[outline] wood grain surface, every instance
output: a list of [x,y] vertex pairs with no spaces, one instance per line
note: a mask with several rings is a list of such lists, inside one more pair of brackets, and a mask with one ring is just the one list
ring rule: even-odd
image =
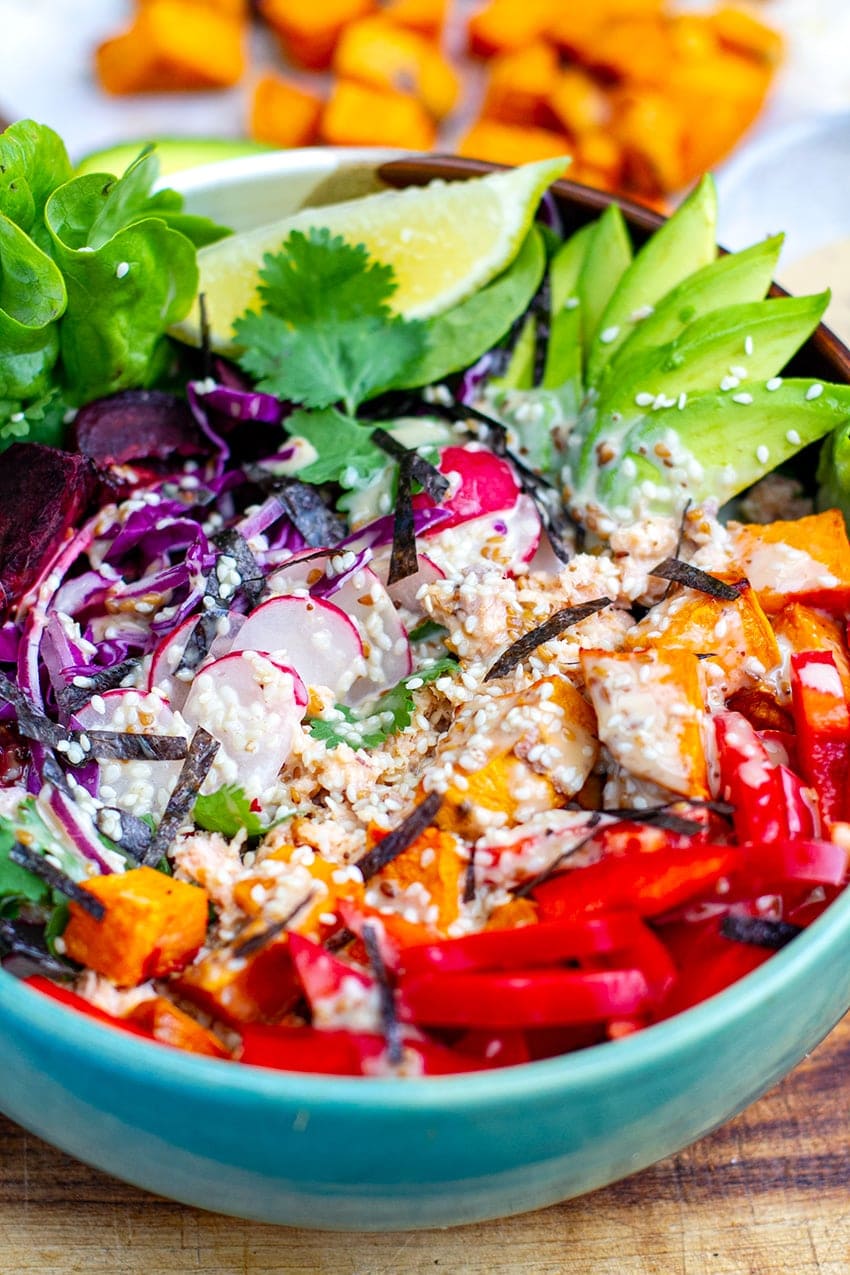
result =
[[318,1233],[238,1221],[160,1200],[87,1168],[0,1118],[0,1275],[65,1275],[94,1272],[127,1275],[180,1275],[199,1271],[214,1275],[409,1275],[483,1275],[499,1271],[542,1275],[849,1275],[850,1255],[850,1015],[792,1075],[733,1122],[676,1157],[591,1196],[517,1218],[451,1230],[374,1236]]

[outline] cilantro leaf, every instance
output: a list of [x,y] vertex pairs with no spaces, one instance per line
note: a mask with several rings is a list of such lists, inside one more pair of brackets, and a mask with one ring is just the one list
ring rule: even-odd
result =
[[404,730],[412,720],[415,709],[414,690],[442,676],[454,674],[458,667],[456,659],[444,658],[427,668],[413,673],[382,694],[372,704],[357,712],[343,705],[336,705],[334,721],[318,718],[306,719],[312,736],[332,748],[344,742],[355,749],[377,747],[392,735]]
[[234,323],[234,339],[243,349],[239,365],[254,378],[260,390],[308,407],[325,408],[341,402],[352,416],[363,401],[388,387],[414,366],[425,350],[425,325],[393,315],[387,301],[396,287],[392,268],[370,260],[364,245],[351,245],[325,228],[291,232],[280,254],[265,256],[259,291],[263,307],[259,314],[251,310]]
[[301,481],[317,484],[330,481],[339,481],[347,469],[354,470],[360,479],[387,465],[386,455],[371,441],[371,427],[363,425],[333,408],[316,412],[296,411],[286,421],[289,436],[306,439],[317,452],[317,457],[297,472]]
[[8,856],[17,839],[15,824],[10,820],[5,818],[0,821],[0,915],[16,915],[21,902],[27,902],[40,904],[46,901],[49,895],[49,887],[39,877],[12,861]]
[[209,795],[198,795],[194,805],[193,818],[196,825],[208,831],[221,833],[224,837],[233,838],[244,828],[250,838],[262,836],[282,820],[278,820],[273,824],[264,824],[257,812],[251,808],[251,802],[242,788],[232,784],[226,784]]

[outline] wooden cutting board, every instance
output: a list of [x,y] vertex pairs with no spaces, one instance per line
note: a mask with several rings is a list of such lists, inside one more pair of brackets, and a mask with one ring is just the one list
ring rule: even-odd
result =
[[180,1275],[200,1271],[215,1275],[469,1275],[523,1272],[536,1275],[843,1275],[850,1273],[850,1015],[822,1046],[778,1087],[728,1125],[686,1151],[626,1181],[581,1199],[517,1218],[446,1231],[372,1235],[317,1233],[233,1220],[157,1199],[82,1165],[0,1118],[0,1275],[68,1275],[72,1272],[107,1272],[111,1275]]

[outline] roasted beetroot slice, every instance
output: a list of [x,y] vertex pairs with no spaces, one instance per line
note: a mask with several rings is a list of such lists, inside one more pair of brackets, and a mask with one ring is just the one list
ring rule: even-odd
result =
[[175,455],[184,457],[204,455],[210,451],[209,444],[196,424],[185,401],[164,391],[129,390],[91,402],[79,410],[74,422],[74,436],[78,450],[100,465],[120,464],[145,459],[167,459]]
[[97,476],[89,459],[35,443],[15,443],[5,451],[0,469],[0,615],[5,614],[36,580],[48,560],[61,545],[69,529],[78,524],[95,489]]

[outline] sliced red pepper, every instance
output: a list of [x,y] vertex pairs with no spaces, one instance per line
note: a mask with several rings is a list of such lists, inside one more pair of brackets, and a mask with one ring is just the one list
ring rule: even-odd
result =
[[361,1071],[359,1055],[350,1032],[298,1027],[270,1026],[253,1023],[246,1024],[242,1030],[242,1046],[241,1061],[252,1065],[281,1070],[340,1075],[359,1075]]
[[609,971],[580,972],[569,970],[553,970],[504,973],[428,974],[401,980],[399,996],[400,1016],[409,1021],[427,1025],[501,1028],[518,1028],[598,1022],[639,1013],[650,1006],[651,993],[644,974],[636,968]]
[[847,878],[848,860],[847,850],[836,843],[813,839],[792,839],[784,838],[767,844],[753,844],[740,847],[743,857],[742,880],[757,890],[792,882],[837,886],[843,884]]
[[[429,1076],[455,1074],[484,1070],[505,1064],[489,1061],[466,1054],[431,1040],[406,1037],[404,1041],[404,1057],[403,1064],[411,1073]],[[364,1033],[352,1033],[352,1040],[360,1058],[361,1073],[367,1075],[386,1074],[386,1040],[381,1036]]]
[[381,956],[387,969],[395,971],[399,966],[402,951],[411,946],[440,941],[439,931],[423,923],[409,922],[397,913],[383,913],[366,905],[342,899],[337,908],[344,925],[360,939],[364,924],[370,923],[377,938]]
[[722,712],[714,716],[721,781],[721,796],[732,804],[734,826],[739,839],[745,841],[769,841],[789,834],[781,773],[751,725],[740,713]]
[[850,712],[833,654],[828,649],[793,654],[791,658],[792,710],[800,743],[799,756],[802,773],[817,793],[822,818],[828,823],[845,818],[850,810],[847,787],[850,782]]
[[779,765],[789,833],[792,838],[800,837],[807,838],[818,837],[820,833],[820,820],[813,791],[804,784],[796,773],[787,766]]
[[400,954],[400,968],[403,975],[412,976],[429,972],[458,973],[480,970],[519,969],[542,966],[554,966],[567,960],[632,948],[646,929],[634,912],[622,912],[596,916],[583,916],[566,923],[560,920],[507,929],[488,930],[456,938],[405,948]]
[[552,877],[534,890],[533,895],[539,906],[541,921],[574,918],[586,913],[631,908],[645,918],[660,915],[686,901],[702,895],[735,870],[739,864],[740,852],[734,847],[698,844],[684,848],[678,847],[619,855],[609,855],[593,864]]
[[321,1002],[336,998],[342,993],[344,984],[347,980],[357,982],[365,991],[375,987],[374,979],[366,972],[337,958],[320,945],[301,935],[291,931],[289,938],[289,944],[291,956],[308,1001],[314,1011]]
[[488,1065],[498,1067],[521,1064],[529,1061],[531,1057],[525,1032],[510,1029],[498,1030],[475,1029],[465,1033],[454,1042],[454,1049],[463,1054],[477,1058]]
[[149,1040],[154,1040],[153,1034],[125,1019],[106,1013],[66,987],[59,985],[40,975],[33,975],[24,980],[27,985],[56,1001],[101,1023],[139,1037]]
[[772,954],[771,950],[727,939],[720,932],[721,916],[699,923],[687,922],[663,928],[661,932],[662,940],[670,949],[679,971],[678,977],[658,1016],[665,1019],[700,1003],[729,986],[768,960]]

